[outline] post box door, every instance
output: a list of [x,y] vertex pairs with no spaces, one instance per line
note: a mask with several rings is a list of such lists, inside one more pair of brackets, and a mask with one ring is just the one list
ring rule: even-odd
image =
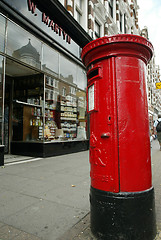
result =
[[118,156],[118,142],[117,119],[117,113],[116,90],[116,82],[113,64],[115,64],[115,58],[109,58],[95,64],[91,65],[87,73],[88,81],[87,96],[88,112],[90,115],[90,158],[91,170],[90,174],[91,178],[91,184],[94,188],[107,191],[115,192],[119,192],[119,174],[118,167],[119,169]]

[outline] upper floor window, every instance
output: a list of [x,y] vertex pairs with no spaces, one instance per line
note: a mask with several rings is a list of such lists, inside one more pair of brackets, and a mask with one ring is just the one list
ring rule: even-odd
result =
[[67,0],[64,0],[64,7],[67,8]]
[[78,9],[76,7],[76,19],[79,24],[81,23],[81,17],[82,15]]
[[64,86],[62,89],[62,96],[64,96],[65,98],[66,94],[66,88]]
[[82,11],[82,0],[77,0],[76,3],[76,10],[75,15],[76,13],[75,18],[79,24],[81,24],[81,20],[83,12]]
[[113,18],[113,0],[110,0],[109,3],[109,12],[112,18]]
[[101,26],[100,25],[96,20],[95,23],[95,34],[96,38],[99,38],[101,34],[100,33]]
[[124,14],[124,33],[126,33],[126,14]]
[[122,26],[123,22],[122,20],[124,19],[122,19],[123,17],[123,16],[120,12],[120,32],[122,32],[123,28]]
[[79,8],[82,9],[82,0],[77,0],[76,3]]

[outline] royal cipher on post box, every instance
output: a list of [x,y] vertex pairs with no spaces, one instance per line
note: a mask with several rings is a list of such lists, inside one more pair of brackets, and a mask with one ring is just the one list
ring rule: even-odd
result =
[[149,132],[148,107],[146,89],[145,69],[148,62],[151,58],[153,53],[153,46],[148,40],[140,36],[126,34],[118,35],[100,38],[93,41],[86,45],[82,51],[82,60],[86,67],[88,84],[87,89],[87,109],[90,116],[90,168],[91,186],[90,195],[91,217],[91,229],[93,233],[98,239],[105,240],[150,240],[154,239],[156,233],[154,191],[152,184],[150,145]]

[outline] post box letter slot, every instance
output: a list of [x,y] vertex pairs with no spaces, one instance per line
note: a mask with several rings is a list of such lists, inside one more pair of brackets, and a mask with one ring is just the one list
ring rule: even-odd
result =
[[94,69],[90,71],[88,75],[88,79],[90,79],[99,75],[98,68],[96,69]]

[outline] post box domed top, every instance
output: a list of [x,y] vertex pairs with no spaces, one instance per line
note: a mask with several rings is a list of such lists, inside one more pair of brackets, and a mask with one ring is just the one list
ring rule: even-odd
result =
[[133,56],[137,57],[141,59],[147,64],[147,63],[151,58],[153,54],[153,45],[145,38],[137,35],[127,34],[117,34],[119,35],[114,35],[107,37],[106,36],[92,41],[85,46],[82,51],[82,55],[81,55],[83,63],[87,66],[89,64],[94,61],[112,56],[117,56],[122,55]]

